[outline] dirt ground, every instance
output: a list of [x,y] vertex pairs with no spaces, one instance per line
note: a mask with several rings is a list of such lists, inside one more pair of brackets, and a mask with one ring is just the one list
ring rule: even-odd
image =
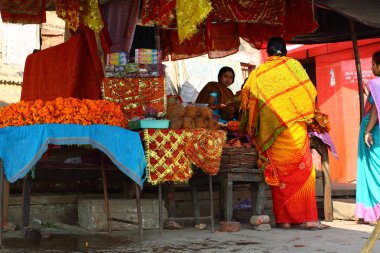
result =
[[[43,228],[42,233],[46,239],[22,239],[20,231],[7,232],[3,233],[3,246],[0,252],[9,253],[39,252],[48,253],[77,252],[110,253],[139,252],[148,253],[152,252],[159,253],[190,252],[237,252],[241,253],[250,252],[272,253],[287,252],[295,253],[300,252],[356,253],[361,251],[374,227],[353,221],[337,221],[326,223],[332,227],[326,230],[312,231],[300,229],[285,230],[278,228],[273,228],[268,231],[257,231],[247,224],[242,225],[241,231],[233,233],[219,232],[211,233],[209,229],[203,230],[198,230],[191,227],[175,230],[164,230],[161,237],[158,230],[144,230],[143,240],[139,241],[138,231],[136,230],[107,233],[92,233],[82,229],[65,225],[54,228]],[[380,252],[380,241],[374,247],[373,252]]]

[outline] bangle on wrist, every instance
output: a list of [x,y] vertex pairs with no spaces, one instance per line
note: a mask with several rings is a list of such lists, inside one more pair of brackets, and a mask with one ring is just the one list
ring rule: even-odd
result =
[[372,133],[368,131],[365,131],[365,134],[372,135]]

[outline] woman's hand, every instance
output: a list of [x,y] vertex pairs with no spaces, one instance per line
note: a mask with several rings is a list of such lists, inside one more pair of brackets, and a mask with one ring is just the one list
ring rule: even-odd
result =
[[364,140],[368,148],[370,148],[371,145],[373,145],[373,138],[371,133],[369,132],[365,132],[364,136]]

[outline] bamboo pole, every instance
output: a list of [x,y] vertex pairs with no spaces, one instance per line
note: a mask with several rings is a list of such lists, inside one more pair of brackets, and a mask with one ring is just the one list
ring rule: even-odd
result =
[[363,248],[361,252],[362,253],[371,253],[374,246],[380,234],[380,222],[378,221],[373,230],[369,238]]

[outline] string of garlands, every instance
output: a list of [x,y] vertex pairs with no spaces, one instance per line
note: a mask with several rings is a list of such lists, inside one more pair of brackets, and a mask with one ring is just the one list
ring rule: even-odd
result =
[[114,125],[115,126],[126,127],[127,123],[126,119],[119,104],[104,100],[95,100],[57,97],[55,100],[49,101],[44,101],[40,99],[33,101],[22,101],[7,106],[0,109],[0,128],[11,126],[20,126],[36,124],[79,124],[83,125],[98,124]]

